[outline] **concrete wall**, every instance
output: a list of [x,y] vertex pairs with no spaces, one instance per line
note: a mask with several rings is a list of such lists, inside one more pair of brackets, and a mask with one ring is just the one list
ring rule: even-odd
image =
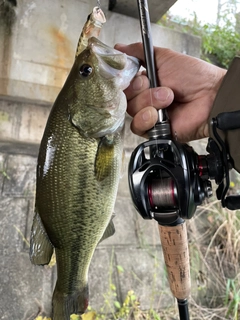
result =
[[[88,14],[96,3],[95,1],[63,0],[18,0],[18,6],[14,9],[1,4],[0,11],[0,236],[1,240],[0,245],[0,309],[1,319],[34,319],[38,313],[50,315],[52,290],[56,277],[56,268],[31,266],[28,256],[28,243],[33,213],[35,186],[35,171],[38,148],[50,108],[64,82],[72,63],[80,32]],[[173,305],[173,300],[166,285],[166,280],[156,225],[153,221],[144,221],[134,211],[129,195],[126,171],[121,181],[115,210],[116,214],[115,222],[116,233],[112,238],[105,241],[96,250],[90,272],[90,304],[98,310],[104,303],[104,294],[109,291],[109,275],[112,275],[112,281],[117,287],[117,300],[122,302],[129,289],[134,289],[144,309],[151,307],[158,308]],[[114,13],[106,11],[107,22],[102,31],[101,38],[108,46],[118,42],[129,43],[141,40],[138,20]],[[200,39],[163,28],[152,24],[154,44],[166,47],[195,56],[199,56]],[[142,140],[130,132],[130,117],[126,122],[126,167],[131,152]],[[116,265],[121,265],[125,271],[121,274],[117,270]],[[104,9],[108,1],[101,1]],[[111,312],[108,308],[104,312]]]
[[[13,22],[9,22],[7,14],[2,14],[1,24],[0,51],[0,95],[23,100],[32,100],[35,102],[46,103],[53,102],[56,96],[63,84],[73,61],[76,47],[82,27],[89,12],[91,12],[94,1],[82,1],[76,0],[66,1],[52,0],[50,6],[47,0],[37,0],[31,1],[23,0],[19,0],[14,20],[12,17]],[[107,11],[106,13],[107,21],[99,38],[111,46],[118,42],[129,43],[141,40],[139,25],[139,20]],[[191,55],[199,56],[199,39],[188,35],[176,32],[153,24],[152,31],[154,44],[165,47],[169,47],[175,50]]]

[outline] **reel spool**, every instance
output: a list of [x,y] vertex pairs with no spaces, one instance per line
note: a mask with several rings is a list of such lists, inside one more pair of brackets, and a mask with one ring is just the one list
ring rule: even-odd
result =
[[177,208],[177,189],[174,181],[173,178],[169,177],[157,180],[159,179],[154,179],[149,182],[148,187],[148,195],[151,208],[165,207],[166,208]]

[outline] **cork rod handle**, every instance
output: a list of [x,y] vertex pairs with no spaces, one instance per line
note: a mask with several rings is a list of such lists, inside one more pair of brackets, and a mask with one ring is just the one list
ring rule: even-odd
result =
[[184,222],[176,226],[165,226],[159,225],[160,236],[165,262],[167,269],[169,285],[172,292],[175,297],[179,300],[183,300],[187,299],[190,293],[191,287],[190,273],[189,256],[188,244],[186,224],[184,220],[181,220]]

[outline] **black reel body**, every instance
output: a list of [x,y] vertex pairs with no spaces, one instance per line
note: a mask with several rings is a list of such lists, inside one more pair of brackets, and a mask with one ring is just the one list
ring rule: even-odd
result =
[[129,165],[129,184],[133,202],[136,208],[145,220],[154,218],[162,224],[173,224],[179,217],[189,219],[193,216],[197,206],[201,204],[205,198],[212,194],[211,182],[206,178],[201,176],[201,167],[199,170],[198,155],[189,145],[179,143],[169,139],[153,139],[143,143],[136,148],[132,154]]
[[[173,140],[166,135],[167,129],[166,123],[159,123],[149,132],[150,140],[139,145],[132,154],[129,164],[129,186],[133,202],[137,210],[144,219],[154,219],[163,225],[170,225],[175,223],[178,218],[186,219],[190,219],[194,214],[198,205],[202,204],[204,200],[212,195],[212,188],[210,180],[214,180],[218,186],[216,192],[218,200],[221,200],[222,206],[232,210],[240,209],[240,195],[227,195],[230,182],[229,175],[229,171],[233,166],[233,162],[228,152],[227,147],[220,137],[217,130],[223,130],[222,123],[226,124],[225,118],[236,117],[236,113],[225,113],[220,115],[212,120],[212,128],[215,139],[209,138],[207,148],[208,155],[198,155],[189,145],[179,143]],[[240,119],[240,110],[238,114]]]

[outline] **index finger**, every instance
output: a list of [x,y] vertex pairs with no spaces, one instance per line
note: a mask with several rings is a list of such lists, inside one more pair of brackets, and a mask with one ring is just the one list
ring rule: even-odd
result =
[[123,44],[119,44],[119,43],[114,46],[115,49],[125,53],[128,55],[133,56],[139,59],[143,64],[144,66],[145,58],[143,47],[143,44],[140,42],[137,43],[135,43],[127,45]]
[[127,100],[131,100],[144,90],[149,88],[149,81],[146,75],[137,75],[131,82],[129,86],[124,90],[124,92],[127,98]]

